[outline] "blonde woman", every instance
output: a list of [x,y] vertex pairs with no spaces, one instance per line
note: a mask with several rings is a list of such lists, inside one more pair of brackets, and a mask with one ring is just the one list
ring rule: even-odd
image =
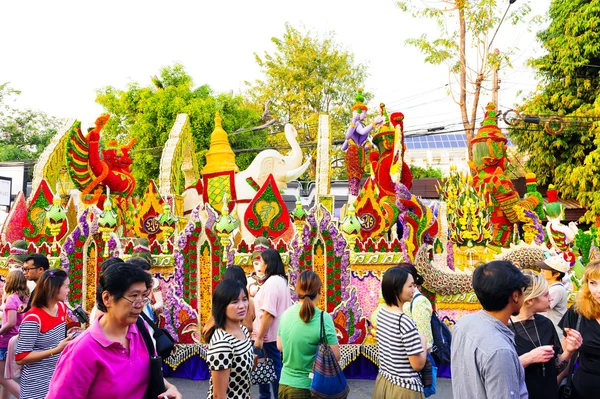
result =
[[558,399],[558,377],[567,366],[573,354],[581,345],[581,336],[576,330],[569,330],[564,340],[559,338],[551,320],[537,313],[546,312],[550,307],[550,299],[548,283],[542,275],[526,270],[530,282],[524,291],[524,303],[518,315],[511,318],[509,326],[515,334],[515,344],[519,359],[525,370],[525,379],[530,399]]
[[573,379],[574,393],[573,398],[596,398],[600,389],[600,260],[596,260],[589,263],[585,269],[583,285],[577,297],[576,302],[567,312],[559,324],[566,334],[577,327],[579,317],[580,323],[578,330],[582,336],[583,342],[579,350],[579,365],[575,371]]

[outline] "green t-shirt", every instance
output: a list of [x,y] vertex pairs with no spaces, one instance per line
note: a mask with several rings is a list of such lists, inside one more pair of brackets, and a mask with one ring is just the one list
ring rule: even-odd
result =
[[[281,316],[278,329],[278,335],[281,339],[283,350],[283,366],[279,383],[285,385],[296,388],[305,389],[310,389],[311,381],[308,374],[312,373],[312,369],[320,337],[320,323],[321,311],[317,308],[313,317],[308,323],[304,323],[299,316],[301,304],[297,303],[285,311]],[[324,319],[325,331],[328,344],[333,345],[338,343],[337,337],[332,318],[328,313],[324,313]]]

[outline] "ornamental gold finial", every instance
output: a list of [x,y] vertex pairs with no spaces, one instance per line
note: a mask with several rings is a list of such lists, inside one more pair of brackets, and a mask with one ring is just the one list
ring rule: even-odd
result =
[[209,150],[206,154],[206,164],[201,173],[202,175],[219,172],[230,171],[238,172],[239,170],[235,162],[235,156],[229,142],[227,133],[222,126],[222,119],[217,111],[215,118],[215,126],[211,136],[211,141]]

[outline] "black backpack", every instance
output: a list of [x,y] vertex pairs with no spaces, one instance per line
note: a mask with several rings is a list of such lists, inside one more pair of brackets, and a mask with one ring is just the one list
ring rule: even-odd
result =
[[[436,311],[432,311],[431,322],[430,320],[433,339],[431,355],[432,354],[437,365],[441,363],[441,362],[450,363],[451,351],[451,343],[452,335],[450,330],[446,324],[442,321],[440,319]],[[419,293],[412,298],[410,305],[410,311],[412,315],[413,300],[422,294]]]

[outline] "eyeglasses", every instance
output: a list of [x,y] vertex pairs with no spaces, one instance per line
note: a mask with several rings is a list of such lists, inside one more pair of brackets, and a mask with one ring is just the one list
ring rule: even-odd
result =
[[25,268],[25,266],[22,270],[25,272],[27,272],[31,270],[35,270],[39,268],[37,267],[33,267]]
[[132,295],[131,299],[124,296],[122,298],[129,302],[133,305],[145,305],[149,303],[150,299],[148,295]]

